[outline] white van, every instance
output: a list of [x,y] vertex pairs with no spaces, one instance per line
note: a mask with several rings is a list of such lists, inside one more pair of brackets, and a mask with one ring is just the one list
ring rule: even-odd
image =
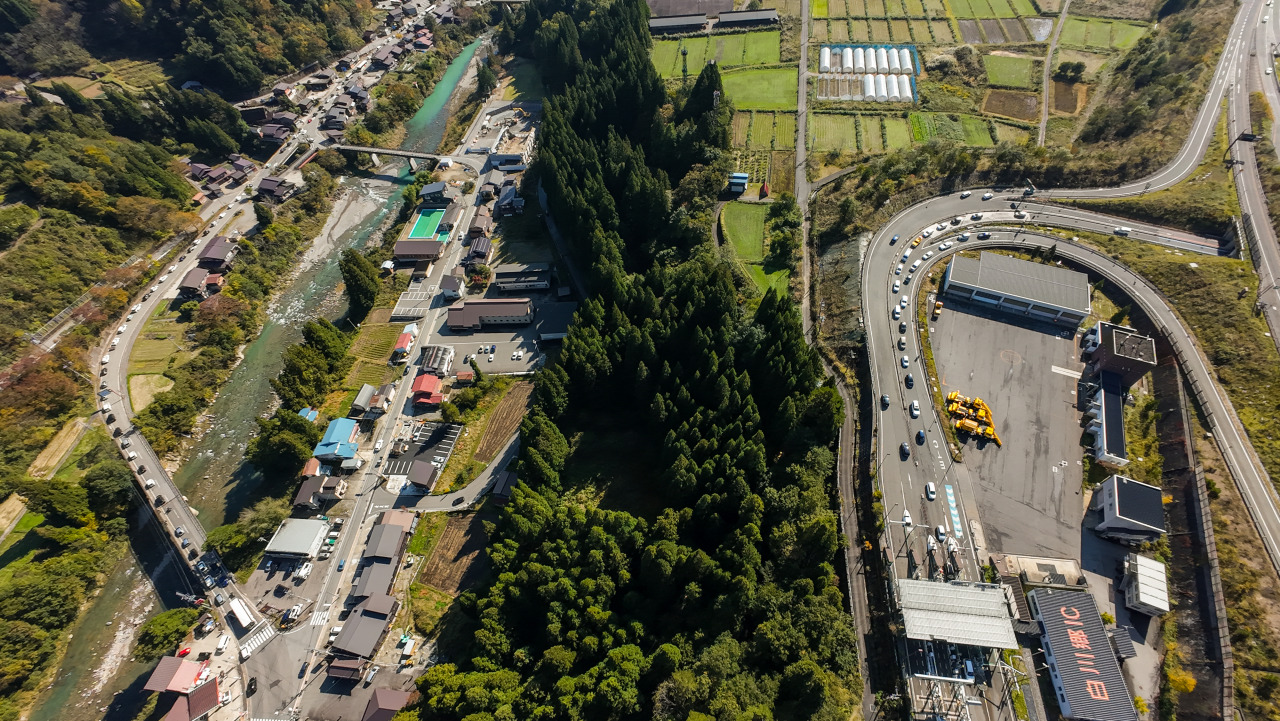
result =
[[376,441],[374,451],[376,452],[380,451],[384,443],[384,439],[380,439]]
[[1128,227],[1116,227],[1114,230],[1114,234],[1120,236],[1129,236],[1133,230]]
[[229,643],[230,639],[230,634],[223,634],[220,638],[217,645],[216,650],[216,654],[221,654],[225,649]]
[[239,654],[239,658],[241,662],[247,661],[251,655],[251,651],[245,647],[241,647]]
[[312,563],[308,562],[302,565],[295,574],[296,578],[300,580],[305,580],[309,575],[312,569]]
[[144,484],[144,488],[149,489],[156,485],[156,481],[153,479],[147,479]]

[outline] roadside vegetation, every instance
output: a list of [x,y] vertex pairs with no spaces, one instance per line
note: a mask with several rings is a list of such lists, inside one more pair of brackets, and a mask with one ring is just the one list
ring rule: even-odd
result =
[[[843,720],[858,705],[856,647],[835,571],[840,543],[830,492],[834,443],[844,410],[835,389],[822,383],[818,357],[805,343],[794,305],[770,290],[753,313],[742,313],[729,265],[718,260],[709,232],[724,171],[728,139],[732,109],[715,65],[705,66],[690,91],[671,101],[649,63],[645,9],[637,2],[614,3],[585,14],[572,1],[536,0],[514,13],[518,41],[528,43],[542,67],[549,94],[538,161],[551,208],[573,250],[593,259],[588,293],[563,345],[562,363],[546,366],[535,378],[534,408],[522,426],[520,481],[490,534],[491,575],[446,617],[441,632],[451,662],[433,666],[419,682],[422,717],[533,716],[550,707],[566,717],[647,716],[676,719],[726,714]],[[565,431],[625,427],[647,448],[658,471],[640,481],[664,506],[651,524],[623,508],[607,510],[573,493],[575,454]]]
[[179,644],[191,630],[200,614],[197,609],[184,607],[163,612],[150,618],[139,627],[133,655],[136,660],[142,662],[150,662],[177,651]]
[[1228,135],[1225,109],[1219,118],[1215,133],[1201,164],[1189,177],[1170,188],[1130,198],[1066,201],[1075,205],[1100,212],[1171,227],[1183,228],[1201,234],[1222,237],[1233,232],[1233,219],[1241,213],[1230,162],[1223,160],[1227,157]]
[[1273,112],[1261,91],[1250,93],[1250,108],[1251,132],[1258,136],[1254,143],[1257,168],[1263,188],[1268,210],[1268,216],[1273,228],[1280,227],[1280,160],[1277,156],[1275,147],[1270,137],[1274,123]]

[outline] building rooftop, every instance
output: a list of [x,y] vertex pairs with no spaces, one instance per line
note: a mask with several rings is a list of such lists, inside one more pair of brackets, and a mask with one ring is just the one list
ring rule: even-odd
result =
[[481,317],[497,315],[525,315],[529,313],[531,304],[530,298],[481,298],[458,302],[448,308],[447,317],[447,324],[451,326],[469,326],[479,324]]
[[439,256],[443,248],[443,242],[432,240],[400,240],[395,243],[393,254],[399,257],[416,257],[420,256],[433,257]]
[[945,583],[907,579],[898,579],[898,595],[908,638],[922,640],[944,640],[952,643],[992,648],[1013,649],[1019,647],[1013,631],[1011,613],[1002,587],[998,585],[963,582]]
[[362,613],[362,607],[368,602],[367,598],[353,612],[343,624],[343,628],[331,646],[334,651],[367,659],[372,656],[391,622],[390,618]]
[[390,563],[374,563],[366,566],[356,584],[353,592],[356,597],[361,598],[377,594],[384,595],[389,591],[395,575],[395,566]]
[[403,529],[397,525],[378,524],[373,527],[369,540],[362,557],[366,559],[386,559],[395,561],[400,551],[404,533]]
[[317,552],[325,536],[329,531],[329,524],[325,521],[317,519],[296,519],[290,518],[283,521],[269,542],[265,552],[269,555],[274,554],[300,556],[311,556]]
[[1164,517],[1163,496],[1160,488],[1118,475],[1113,475],[1117,504],[1117,512],[1119,516],[1162,533],[1166,530]]
[[1123,416],[1125,393],[1121,376],[1109,371],[1100,371],[1099,376],[1099,384],[1101,392],[1101,414],[1103,439],[1103,447],[1106,452],[1119,458],[1127,458]]
[[379,523],[383,525],[391,525],[398,526],[407,534],[412,533],[416,525],[417,516],[413,511],[401,509],[391,509],[383,512],[380,516]]
[[1029,594],[1046,642],[1054,657],[1054,665],[1073,718],[1112,721],[1137,721],[1137,715],[1093,598],[1088,592],[1040,588]]
[[410,692],[386,688],[376,688],[366,707],[361,721],[389,721],[407,704],[410,697]]
[[508,274],[518,276],[548,272],[550,271],[550,263],[528,263],[526,264],[504,264],[498,265],[493,268],[493,273],[495,277]]
[[167,656],[162,658],[144,685],[145,690],[158,692],[172,691],[186,694],[194,684],[200,672],[200,665],[174,656]]
[[204,287],[207,278],[209,274],[206,269],[197,267],[188,272],[184,277],[180,284],[180,288],[191,290],[191,289],[198,290]]
[[196,719],[208,713],[219,705],[220,699],[217,676],[215,674],[207,681],[191,691],[188,698],[188,719]]
[[775,23],[780,20],[776,9],[762,9],[753,11],[741,11],[721,12],[718,17],[717,25],[728,25],[750,23]]
[[975,288],[980,288],[1004,295],[1065,309],[1088,315],[1090,311],[1090,288],[1086,274],[1049,265],[1027,261],[996,253],[982,252],[979,259],[956,256],[950,262],[950,277],[952,281]]
[[1104,322],[1099,322],[1102,343],[1110,346],[1115,354],[1119,356],[1152,365],[1156,365],[1156,350],[1154,338],[1141,334],[1132,328]]
[[1126,574],[1132,577],[1130,583],[1135,584],[1138,601],[1167,613],[1170,608],[1166,567],[1163,563],[1136,553],[1130,553],[1126,558]]
[[293,502],[294,506],[303,505],[311,505],[315,496],[319,494],[323,487],[325,480],[325,476],[313,475],[305,478],[300,486]]

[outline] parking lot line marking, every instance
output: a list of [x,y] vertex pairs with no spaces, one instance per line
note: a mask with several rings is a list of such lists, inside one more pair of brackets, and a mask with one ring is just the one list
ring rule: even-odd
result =
[[1053,365],[1051,367],[1051,371],[1058,374],[1074,378],[1075,379],[1080,379],[1082,375],[1082,372],[1068,369]]

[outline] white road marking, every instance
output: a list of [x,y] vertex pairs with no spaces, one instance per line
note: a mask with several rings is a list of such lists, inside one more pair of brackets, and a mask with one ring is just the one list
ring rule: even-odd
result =
[[272,625],[268,625],[262,630],[255,634],[245,641],[240,644],[242,650],[251,652],[267,642],[277,634],[276,630]]
[[1052,372],[1077,379],[1081,379],[1082,372],[1068,369],[1053,365],[1051,368]]
[[317,611],[312,614],[310,621],[310,626],[316,626],[325,625],[328,621],[330,612],[326,610],[324,611]]

